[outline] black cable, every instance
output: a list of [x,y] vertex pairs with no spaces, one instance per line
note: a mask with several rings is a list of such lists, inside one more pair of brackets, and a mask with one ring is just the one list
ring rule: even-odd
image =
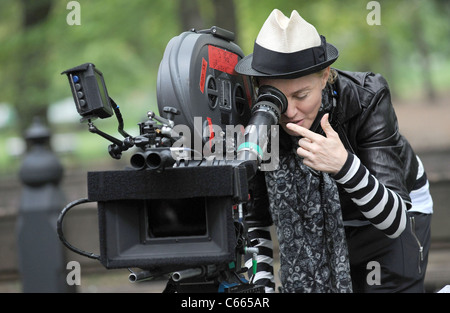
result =
[[235,272],[233,272],[234,276],[237,278],[238,282],[242,285],[249,285],[252,283],[248,282],[242,281],[240,276]]
[[85,203],[94,202],[86,198],[82,198],[74,201],[68,204],[61,212],[58,218],[57,223],[57,230],[58,236],[61,241],[67,248],[76,253],[87,257],[90,258],[99,260],[100,256],[96,254],[84,251],[77,248],[72,245],[65,239],[63,231],[63,220],[65,215],[69,210],[75,206]]
[[125,131],[124,130],[124,124],[122,116],[118,106],[112,98],[109,98],[112,105],[112,107],[114,111],[119,124],[118,128],[118,132],[124,137],[132,137]]

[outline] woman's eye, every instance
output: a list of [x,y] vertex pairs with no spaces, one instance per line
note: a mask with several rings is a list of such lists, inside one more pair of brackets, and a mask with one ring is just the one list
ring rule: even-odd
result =
[[296,99],[300,100],[304,100],[308,95],[309,94],[303,94],[295,96]]

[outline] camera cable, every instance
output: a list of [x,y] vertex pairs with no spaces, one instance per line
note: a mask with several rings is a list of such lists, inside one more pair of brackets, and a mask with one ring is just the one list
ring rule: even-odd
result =
[[87,257],[90,258],[99,260],[100,259],[100,255],[84,251],[75,247],[69,243],[66,239],[64,235],[63,228],[63,220],[67,212],[74,207],[81,204],[92,202],[94,202],[86,198],[82,198],[74,201],[68,204],[61,212],[58,218],[57,223],[57,230],[58,236],[61,241],[67,248],[76,253]]

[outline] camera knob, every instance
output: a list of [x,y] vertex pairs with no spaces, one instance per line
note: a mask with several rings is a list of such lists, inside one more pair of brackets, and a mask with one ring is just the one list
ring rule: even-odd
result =
[[173,107],[164,107],[163,110],[164,113],[166,113],[166,118],[172,121],[173,121],[175,117],[175,115],[179,115],[180,113],[181,112],[177,109]]

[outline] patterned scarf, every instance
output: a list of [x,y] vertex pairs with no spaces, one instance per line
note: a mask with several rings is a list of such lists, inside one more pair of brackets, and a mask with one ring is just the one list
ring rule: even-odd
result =
[[335,293],[352,292],[348,253],[338,191],[335,181],[328,174],[315,171],[303,164],[302,158],[296,154],[296,145],[298,138],[289,137],[292,142],[291,149],[280,152],[279,169],[265,172],[271,215],[277,231],[280,253],[280,276],[283,292],[300,292]]

